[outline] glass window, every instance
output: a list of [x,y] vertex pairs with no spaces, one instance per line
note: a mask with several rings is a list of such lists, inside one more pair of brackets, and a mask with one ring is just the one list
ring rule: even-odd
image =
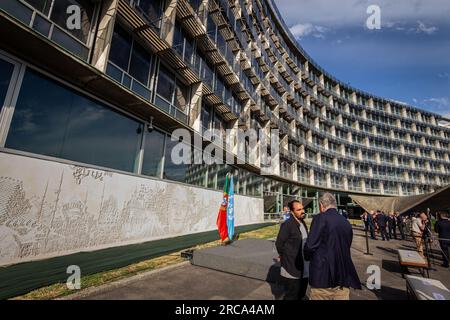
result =
[[130,62],[129,74],[138,80],[145,85],[148,85],[148,81],[150,69],[150,56],[144,48],[135,41],[134,40],[133,47]]
[[[93,20],[93,16],[95,5],[89,0],[58,0],[54,1],[51,14],[51,20],[67,31],[75,37],[84,43],[87,43],[89,34]],[[73,14],[72,12],[68,13],[67,12],[68,7],[73,5],[78,6],[81,10],[81,20],[80,29],[75,28],[71,30],[67,28],[67,22],[69,18]]]
[[52,0],[24,0],[39,11],[45,14],[47,16],[51,5]]
[[188,165],[183,163],[179,164],[174,163],[171,156],[172,150],[179,142],[178,140],[172,142],[171,137],[167,136],[166,143],[165,160],[163,178],[166,179],[182,182],[186,182],[186,172]]
[[210,106],[204,103],[202,103],[201,120],[201,124],[204,129],[209,129],[212,117],[212,111]]
[[179,81],[177,81],[175,91],[175,105],[176,107],[184,112],[187,110],[188,98],[188,87],[183,84]]
[[5,61],[0,59],[0,113],[2,109],[9,85],[14,68],[14,65]]
[[157,21],[160,17],[162,13],[162,6],[163,0],[139,0],[135,1],[136,5],[141,11],[148,20],[150,22],[155,26],[159,26],[159,23]]
[[157,94],[171,103],[173,98],[173,94],[175,90],[175,86],[174,75],[168,70],[163,66],[161,64],[159,71],[157,89]]
[[160,177],[162,169],[162,162],[164,150],[165,134],[156,130],[151,131],[153,132],[147,132],[145,137],[144,154],[144,158],[142,166],[142,174],[152,176]]
[[132,44],[131,38],[120,26],[116,25],[114,31],[112,39],[109,57],[109,60],[124,70],[128,72],[128,66],[131,49],[131,42]]
[[14,149],[62,158],[132,172],[136,170],[139,149],[142,132],[142,124],[119,113],[56,82],[45,77],[34,71],[27,70],[20,91],[6,143],[6,147]]

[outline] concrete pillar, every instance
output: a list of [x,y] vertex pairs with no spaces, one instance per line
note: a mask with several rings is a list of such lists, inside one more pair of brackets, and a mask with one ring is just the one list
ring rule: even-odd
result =
[[107,65],[109,54],[111,41],[114,29],[118,3],[118,0],[107,0],[103,2],[100,15],[98,31],[96,35],[95,42],[91,64],[97,69],[104,73],[106,72]]
[[344,189],[344,190],[348,190],[348,179],[345,175],[342,180],[343,181]]
[[309,184],[313,185],[315,184],[314,175],[314,171],[313,169],[309,169]]
[[201,83],[197,83],[199,84],[194,84],[192,87],[192,93],[190,103],[189,120],[189,124],[194,130],[198,132],[202,132],[201,123],[201,119],[202,97],[202,90],[203,84]]
[[398,183],[397,185],[398,191],[398,193],[401,197],[403,194],[403,192],[401,183]]
[[[176,19],[176,9],[178,0],[171,0],[167,2],[166,10],[165,8],[163,15],[164,18],[163,23],[167,21],[173,25],[175,25]],[[166,34],[162,34],[163,39],[170,45],[172,46],[174,37],[174,28],[166,28],[164,29],[168,32]]]

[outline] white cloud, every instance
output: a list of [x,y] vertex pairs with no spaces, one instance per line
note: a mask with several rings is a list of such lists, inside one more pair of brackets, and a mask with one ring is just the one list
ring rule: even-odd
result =
[[450,116],[450,98],[446,97],[440,97],[438,98],[434,97],[432,98],[426,99],[422,102],[430,108],[426,108],[433,110],[433,111],[448,117]]
[[329,30],[323,26],[313,25],[309,23],[304,24],[298,23],[289,28],[291,32],[297,40],[307,36],[311,35],[317,38],[324,38],[324,34]]
[[[297,24],[317,26],[321,26],[331,29],[346,27],[364,27],[369,16],[366,11],[369,5],[373,4],[373,0],[341,0],[337,1],[323,0],[275,0],[278,7],[284,20],[291,24]],[[407,25],[415,28],[425,33],[438,31],[435,26],[429,26],[424,23],[418,25],[418,20],[425,22],[433,21],[433,24],[438,25],[441,23],[448,24],[450,13],[450,1],[446,0],[377,0],[377,4],[381,10],[381,17],[382,27],[391,28],[403,28]]]
[[438,28],[434,26],[426,26],[422,21],[418,21],[418,26],[416,30],[417,33],[425,33],[429,35],[433,34],[434,33],[438,30]]

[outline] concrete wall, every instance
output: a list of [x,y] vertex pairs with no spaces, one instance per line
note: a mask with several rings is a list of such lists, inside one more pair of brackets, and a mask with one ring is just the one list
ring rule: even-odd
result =
[[[222,196],[221,192],[185,185],[62,163],[0,152],[0,265],[4,265],[62,255],[82,251],[86,251],[206,231],[216,229],[216,219]],[[235,196],[235,226],[263,222],[263,200],[258,198]]]

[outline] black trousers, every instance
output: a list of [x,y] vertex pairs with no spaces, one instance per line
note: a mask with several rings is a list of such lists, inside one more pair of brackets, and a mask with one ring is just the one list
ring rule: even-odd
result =
[[308,278],[296,279],[284,278],[283,276],[283,279],[285,287],[285,294],[283,300],[300,300],[305,297],[308,285]]
[[442,241],[439,241],[442,252],[443,264],[444,266],[449,267],[449,257],[450,241],[446,241],[440,240]]
[[389,226],[389,237],[391,240],[394,236],[395,240],[396,238],[397,240],[396,227],[394,224],[393,226]]
[[379,226],[379,231],[380,229],[381,236],[383,240],[389,240],[388,234],[387,234],[386,230],[386,226]]
[[398,227],[401,237],[402,240],[405,240],[405,236],[404,229],[403,225],[399,225]]
[[375,229],[373,224],[369,224],[369,226],[370,234],[371,238],[376,240],[375,232],[374,228]]

